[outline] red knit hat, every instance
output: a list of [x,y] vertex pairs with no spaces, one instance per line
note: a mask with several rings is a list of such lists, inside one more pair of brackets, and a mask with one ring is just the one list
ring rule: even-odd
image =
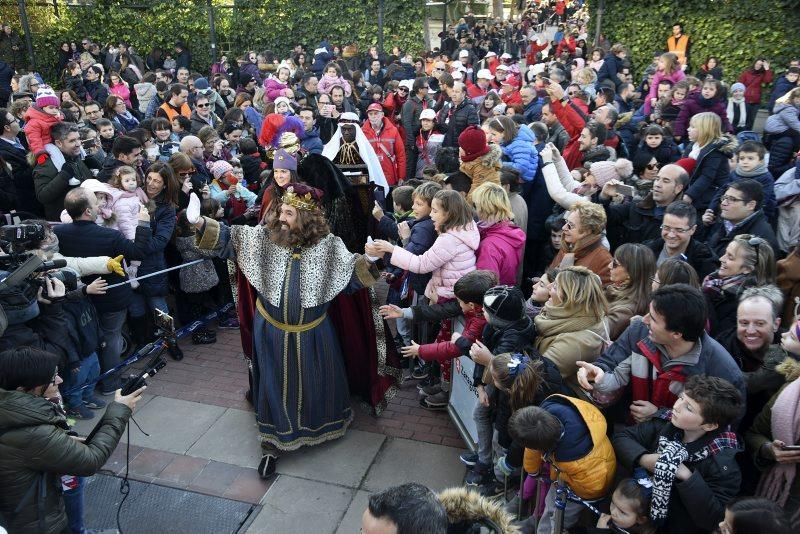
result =
[[473,125],[468,127],[458,136],[458,144],[464,153],[461,157],[462,162],[469,162],[483,156],[489,152],[489,147],[486,140],[486,134],[480,127]]
[[677,160],[675,164],[681,167],[691,176],[696,166],[697,162],[695,159],[688,157]]

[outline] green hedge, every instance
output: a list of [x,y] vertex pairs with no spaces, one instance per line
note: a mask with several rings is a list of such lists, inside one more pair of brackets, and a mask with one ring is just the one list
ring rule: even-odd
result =
[[[630,1],[606,0],[602,23],[602,32],[613,42],[621,42],[629,47],[634,65],[640,74],[643,66],[648,65],[654,52],[666,50],[666,39],[670,36],[673,23],[680,21],[692,41],[691,66],[693,72],[711,55],[718,57],[727,82],[732,82],[760,55],[771,61],[771,68],[780,72],[790,59],[800,55],[797,33],[800,28],[800,0],[642,0]],[[592,23],[591,30],[593,36],[596,22],[597,0],[591,2]]]
[[[90,7],[70,7],[62,0],[58,0],[59,15],[55,16],[52,6],[45,6],[40,2],[28,7],[38,70],[49,79],[53,79],[59,43],[64,40],[77,40],[87,36],[99,43],[129,41],[141,55],[146,55],[155,44],[169,51],[177,39],[184,39],[192,53],[194,70],[205,72],[211,64],[210,43],[206,5],[202,0],[179,2],[172,0],[95,0]],[[296,42],[305,43],[311,55],[321,38],[340,45],[355,43],[363,50],[377,41],[377,0],[359,0],[350,2],[301,0],[213,0],[218,49],[230,49],[236,56],[248,49],[270,50],[283,57]],[[424,0],[385,0],[384,33],[385,49],[397,45],[415,52],[423,50]],[[3,2],[0,6],[0,20],[20,20],[15,3]]]

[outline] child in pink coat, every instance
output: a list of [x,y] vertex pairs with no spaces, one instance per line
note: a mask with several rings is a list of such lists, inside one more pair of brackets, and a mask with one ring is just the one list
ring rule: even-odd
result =
[[480,243],[480,235],[472,216],[472,211],[461,194],[451,190],[442,190],[435,194],[432,202],[430,216],[439,235],[434,243],[424,254],[417,256],[402,248],[381,239],[365,246],[366,253],[371,256],[380,256],[385,253],[391,255],[391,264],[414,273],[433,273],[431,278],[424,293],[433,303],[446,301],[454,298],[453,286],[462,276],[475,269],[476,259],[476,251]]
[[[42,85],[37,91],[35,103],[27,109],[24,115],[24,130],[30,151],[37,159],[37,163],[43,163],[46,159],[45,152],[50,156],[57,170],[60,170],[65,161],[62,153],[52,142],[51,129],[54,124],[63,121],[63,115],[60,110],[60,101],[50,86]],[[79,185],[77,179],[73,178],[78,183],[71,183],[68,185]],[[38,158],[44,158],[40,162]]]
[[[146,194],[139,185],[135,168],[128,166],[121,166],[116,169],[108,182],[113,200],[111,208],[116,218],[117,229],[129,240],[134,240],[138,223],[138,215],[142,205],[147,205],[149,200]],[[125,269],[131,281],[131,287],[135,289],[139,285],[135,278],[141,261],[130,261]]]
[[344,90],[345,96],[349,98],[351,96],[352,90],[351,86],[342,76],[340,67],[334,63],[329,63],[325,68],[323,75],[319,81],[317,89],[319,94],[329,94],[333,87],[338,86]]

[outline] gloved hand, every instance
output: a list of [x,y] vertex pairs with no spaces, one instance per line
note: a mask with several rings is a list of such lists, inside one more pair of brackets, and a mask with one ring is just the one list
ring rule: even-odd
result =
[[507,464],[506,460],[506,456],[502,456],[497,460],[496,465],[497,471],[508,477],[513,473],[514,469]]
[[527,475],[523,484],[522,493],[522,499],[529,499],[534,497],[536,493],[537,478],[531,474]]
[[193,191],[190,195],[190,199],[186,210],[186,214],[187,220],[190,224],[194,225],[201,220],[200,210],[201,206],[200,200],[196,194]]
[[120,255],[114,258],[111,258],[107,261],[106,266],[109,272],[121,276],[125,275],[122,265],[123,255]]

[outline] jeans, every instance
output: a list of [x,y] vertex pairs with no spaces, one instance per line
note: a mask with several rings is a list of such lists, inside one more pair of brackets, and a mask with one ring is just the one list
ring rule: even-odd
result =
[[[127,310],[120,310],[118,311],[100,313],[99,318],[100,328],[102,332],[105,343],[100,355],[100,368],[103,373],[113,368],[120,363],[120,357],[122,349],[122,328],[127,315]],[[101,389],[105,391],[117,390],[120,386],[119,374],[116,374],[101,381]]]
[[61,534],[84,534],[86,531],[84,523],[84,501],[85,477],[76,477],[77,481],[77,485],[74,489],[64,490],[63,497],[68,523],[67,527]]
[[[81,364],[76,373],[69,372],[64,374],[64,383],[61,390],[66,391],[86,384],[98,377],[100,374],[100,365],[97,353],[93,353],[82,360]],[[80,406],[84,400],[88,401],[93,399],[94,395],[94,388],[88,387],[70,394],[64,395],[64,403],[69,408],[74,408]]]
[[169,313],[168,305],[164,296],[146,296],[134,290],[132,299],[129,306],[129,310],[131,317],[141,317],[145,315],[150,311],[153,311],[157,309],[165,313]]
[[479,402],[474,409],[473,416],[476,425],[478,437],[478,456],[479,462],[485,465],[492,465],[492,446],[494,429],[493,425],[494,413],[495,387],[491,385],[484,385],[485,391],[489,399],[489,406],[485,406]]

